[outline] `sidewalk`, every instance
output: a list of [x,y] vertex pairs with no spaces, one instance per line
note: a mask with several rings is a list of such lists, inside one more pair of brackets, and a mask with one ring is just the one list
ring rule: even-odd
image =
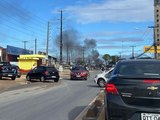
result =
[[0,91],[4,91],[12,87],[18,86],[19,85],[23,85],[27,84],[26,79],[25,81],[25,77],[23,74],[21,78],[16,78],[16,80],[12,80],[9,78],[5,78],[7,79],[3,78],[5,79],[0,80]]

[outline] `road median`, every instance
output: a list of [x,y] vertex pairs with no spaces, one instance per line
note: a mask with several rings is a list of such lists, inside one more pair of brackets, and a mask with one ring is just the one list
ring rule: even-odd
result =
[[101,90],[97,95],[84,110],[77,116],[75,120],[103,120],[105,119],[104,110],[104,90]]

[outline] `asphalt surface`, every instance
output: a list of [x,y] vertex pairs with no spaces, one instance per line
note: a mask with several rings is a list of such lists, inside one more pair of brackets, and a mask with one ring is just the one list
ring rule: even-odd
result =
[[90,78],[86,81],[76,80],[72,80],[72,81],[68,79],[61,80],[61,84],[56,86],[45,87],[41,87],[37,86],[24,88],[10,91],[7,91],[0,94],[0,120],[74,120],[80,112],[82,112],[84,108],[88,105],[97,94],[100,90],[100,89],[93,81],[94,75],[95,77],[96,72],[92,72]]

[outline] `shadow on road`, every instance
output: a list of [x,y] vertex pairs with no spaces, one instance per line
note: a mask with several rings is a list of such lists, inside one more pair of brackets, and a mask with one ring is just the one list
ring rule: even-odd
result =
[[87,85],[87,87],[91,87],[100,88],[98,85]]
[[6,81],[15,81],[10,78],[2,77],[4,78],[0,79],[1,81],[5,80]]
[[55,81],[53,80],[46,80],[43,82],[42,82],[39,80],[35,80],[37,79],[29,81],[27,82],[34,83],[53,83]]
[[76,79],[64,78],[64,80],[71,81],[86,81],[88,80],[80,79]]
[[75,120],[75,118],[87,107],[85,106],[79,106],[75,108],[70,111],[68,115],[68,119],[71,120]]

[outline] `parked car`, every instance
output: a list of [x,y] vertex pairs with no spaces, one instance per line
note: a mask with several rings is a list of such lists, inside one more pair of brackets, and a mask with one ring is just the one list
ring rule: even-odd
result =
[[17,75],[17,71],[16,67],[12,65],[8,62],[0,62],[0,79],[4,78],[2,77],[7,77],[13,79],[11,80],[15,80]]
[[72,68],[70,74],[70,78],[71,80],[76,79],[82,79],[87,80],[89,73],[89,71],[85,68],[87,67],[81,66],[75,66],[73,67]]
[[20,68],[16,65],[11,65],[16,68],[17,72],[17,76],[16,77],[18,78],[22,77],[21,76]]
[[34,69],[27,73],[26,78],[29,82],[30,81],[33,79],[38,79],[43,82],[50,79],[55,81],[56,82],[60,81],[59,80],[59,72],[55,67],[43,66],[37,66],[39,67],[35,67]]
[[105,87],[106,83],[110,77],[112,72],[114,68],[112,68],[107,71],[103,71],[103,72],[96,75],[94,79],[94,82],[100,86],[98,87]]
[[126,60],[118,62],[118,63],[113,71],[111,78],[109,80],[106,85],[105,92],[105,112],[106,120],[160,120],[160,61],[158,60]]

